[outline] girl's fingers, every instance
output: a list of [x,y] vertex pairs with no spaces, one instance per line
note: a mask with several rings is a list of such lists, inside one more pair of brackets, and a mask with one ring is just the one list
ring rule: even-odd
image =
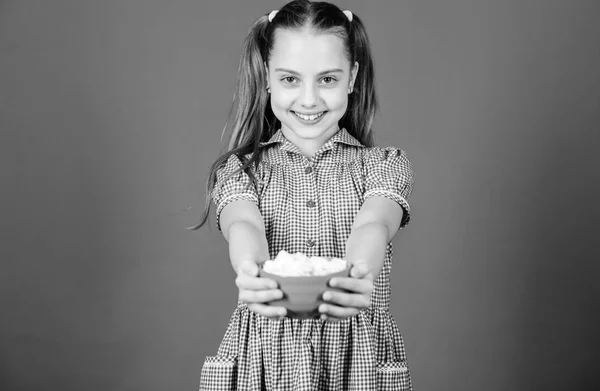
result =
[[370,294],[373,288],[373,283],[371,279],[365,278],[359,279],[355,278],[341,277],[334,277],[329,282],[330,287],[340,288],[352,292],[360,294]]
[[350,270],[350,275],[352,278],[356,278],[360,279],[364,278],[368,278],[372,280],[373,278],[370,267],[366,263],[362,262],[358,262],[354,264],[353,264]]
[[252,311],[257,313],[260,315],[270,318],[282,318],[286,316],[287,310],[283,307],[279,307],[266,305],[262,304],[255,303],[251,304],[248,304],[248,308]]
[[246,303],[264,303],[275,300],[281,299],[283,297],[283,293],[280,289],[261,290],[257,291],[242,289],[240,289],[239,294],[239,300]]
[[266,278],[254,277],[243,274],[239,274],[236,278],[235,282],[237,287],[241,290],[252,290],[257,291],[261,290],[276,289],[278,285],[276,281]]
[[321,314],[321,319],[332,321],[339,321],[358,314],[359,310],[358,308],[346,307],[340,307],[335,305],[329,304],[321,304],[319,307],[319,311],[322,315]]
[[323,295],[323,300],[336,305],[343,307],[362,308],[366,308],[370,303],[370,295],[364,294],[359,294],[347,293],[332,291],[326,291]]

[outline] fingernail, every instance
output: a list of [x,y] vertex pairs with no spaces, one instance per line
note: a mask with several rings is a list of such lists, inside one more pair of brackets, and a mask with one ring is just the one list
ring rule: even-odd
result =
[[326,305],[323,304],[319,306],[319,312],[325,312],[326,310]]
[[326,300],[330,300],[331,298],[331,293],[329,292],[325,292],[323,295],[323,299]]
[[338,281],[336,281],[338,280],[334,278],[330,280],[330,286],[334,287],[337,286]]
[[320,317],[321,320],[326,320],[327,318],[328,317],[324,314],[323,313]]

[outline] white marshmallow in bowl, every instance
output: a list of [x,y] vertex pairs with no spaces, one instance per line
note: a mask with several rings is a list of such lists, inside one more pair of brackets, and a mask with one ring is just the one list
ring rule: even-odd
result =
[[320,276],[338,272],[346,268],[346,261],[335,257],[331,259],[316,256],[310,257],[300,252],[293,253],[293,255],[282,249],[274,260],[269,260],[264,263],[263,269],[267,272],[281,276]]

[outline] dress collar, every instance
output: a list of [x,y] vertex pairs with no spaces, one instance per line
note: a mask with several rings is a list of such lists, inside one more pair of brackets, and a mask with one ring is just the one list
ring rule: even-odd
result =
[[[345,128],[342,128],[337,132],[322,146],[320,150],[332,148],[334,143],[341,143],[353,146],[364,147],[358,140],[348,133]],[[280,128],[269,140],[265,142],[261,142],[260,145],[262,147],[272,144],[278,143],[282,144],[282,149],[287,150],[292,150],[296,151],[298,148],[285,137]]]

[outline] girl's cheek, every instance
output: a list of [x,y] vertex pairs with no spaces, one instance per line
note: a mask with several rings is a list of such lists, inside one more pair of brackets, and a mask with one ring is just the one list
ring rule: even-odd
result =
[[347,99],[343,97],[338,96],[334,96],[330,98],[325,98],[324,100],[327,104],[330,110],[341,108],[345,105],[347,104]]
[[336,87],[337,88],[324,89],[322,90],[321,95],[322,96],[333,102],[343,102],[348,99],[347,98],[347,90],[342,88]]
[[272,99],[273,99],[281,104],[285,104],[291,102],[293,102],[298,92],[296,92],[292,89],[280,89],[282,90],[278,91],[276,95],[273,95]]

